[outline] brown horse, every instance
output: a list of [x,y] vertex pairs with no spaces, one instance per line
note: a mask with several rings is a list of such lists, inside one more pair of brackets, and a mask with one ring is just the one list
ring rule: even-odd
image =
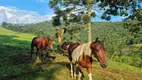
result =
[[92,72],[91,74],[92,70],[92,54],[96,59],[97,57],[97,59],[100,63],[101,67],[106,68],[107,66],[107,64],[105,56],[105,51],[103,42],[105,41],[99,41],[97,38],[95,42],[91,42],[84,44],[71,44],[69,47],[68,52],[70,56],[69,57],[71,69],[71,77],[75,77],[73,78],[76,80],[76,71],[77,69],[75,68],[78,68],[79,74],[78,79],[80,80],[80,78],[84,76],[81,70],[82,68],[86,68],[88,72],[89,78],[89,80],[92,80]]
[[36,52],[36,56],[39,55],[40,55],[42,61],[44,60],[42,59],[43,53],[39,54],[38,53],[39,49],[40,51],[45,50],[47,53],[48,56],[48,49],[49,51],[48,46],[52,52],[53,50],[53,48],[54,40],[52,40],[46,37],[35,37],[32,39],[31,46],[31,58],[33,53],[33,48],[36,47],[37,51]]
[[70,45],[71,44],[74,42],[63,42],[61,46],[60,47],[61,52],[64,57],[65,53],[69,52],[68,51],[68,49]]

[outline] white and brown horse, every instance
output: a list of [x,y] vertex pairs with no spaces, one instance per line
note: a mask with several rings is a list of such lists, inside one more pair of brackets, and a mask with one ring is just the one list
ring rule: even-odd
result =
[[70,62],[71,70],[71,77],[75,77],[73,78],[76,80],[76,75],[77,69],[78,67],[79,73],[78,79],[80,80],[82,75],[82,77],[85,76],[81,74],[83,74],[81,70],[82,68],[86,68],[88,72],[89,78],[89,80],[92,80],[92,54],[100,63],[101,67],[105,68],[107,67],[107,63],[105,55],[105,51],[103,42],[105,41],[100,41],[99,42],[98,37],[95,42],[91,42],[84,44],[74,43],[70,44],[70,45],[68,49],[69,58]]

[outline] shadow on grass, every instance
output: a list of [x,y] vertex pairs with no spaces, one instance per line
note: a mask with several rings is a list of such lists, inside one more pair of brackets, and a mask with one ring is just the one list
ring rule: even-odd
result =
[[30,59],[29,60],[30,53],[29,55],[30,47],[30,43],[29,41],[19,40],[14,39],[18,37],[19,36],[9,35],[0,35],[0,80],[9,80],[18,79],[20,80],[25,78],[26,77],[22,77],[25,75],[29,75],[31,77],[27,77],[27,79],[30,78],[30,79],[34,79],[34,77],[32,76],[36,75],[34,74],[40,71],[39,66],[30,66],[29,64],[33,63],[34,60]]
[[[49,59],[46,60],[46,62],[40,65],[36,66],[32,65],[35,61],[35,57],[33,55],[33,59],[29,58],[30,56],[30,43],[29,41],[19,40],[14,39],[19,36],[9,35],[0,35],[0,66],[0,80],[30,80],[34,80],[38,78],[39,77],[43,77],[45,79],[50,80],[55,78],[57,80],[55,75],[56,73],[57,72],[67,67],[67,63],[66,62],[62,62],[54,63],[53,60]],[[40,67],[43,65],[47,65],[45,70],[44,67]]]
[[49,62],[45,62],[47,63],[42,64],[43,70],[43,72],[42,72],[40,77],[43,77],[44,80],[66,80],[65,77],[65,76],[69,76],[70,73],[68,73],[70,68],[70,66],[68,62],[55,62],[55,63],[51,61]]

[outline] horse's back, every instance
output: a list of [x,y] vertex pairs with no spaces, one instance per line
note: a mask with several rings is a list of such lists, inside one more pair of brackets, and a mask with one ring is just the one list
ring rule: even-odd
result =
[[80,56],[84,55],[82,56],[91,56],[91,52],[90,45],[92,43],[88,42],[90,43],[85,43],[80,45],[76,48],[74,49],[71,55],[72,59],[76,62],[77,61],[78,63]]
[[39,37],[34,37],[32,41],[31,45],[35,46],[39,49],[45,49],[47,46],[47,40],[45,38]]
[[71,43],[72,45],[72,42],[71,42],[66,42],[62,43],[62,45],[60,47],[61,50],[67,51]]
[[79,43],[74,43],[70,44],[70,45],[68,49],[68,52],[70,56],[74,50],[75,49],[81,44]]

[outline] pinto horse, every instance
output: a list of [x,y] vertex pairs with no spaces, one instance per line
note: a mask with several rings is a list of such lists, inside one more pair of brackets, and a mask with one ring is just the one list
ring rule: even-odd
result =
[[[39,55],[38,53],[39,49],[40,51],[45,50],[47,53],[48,56],[48,46],[52,52],[53,50],[53,48],[54,40],[52,40],[46,37],[35,37],[32,39],[31,46],[31,58],[32,56],[34,47],[36,47],[37,51],[36,49],[36,56]],[[41,59],[43,61],[42,57],[43,55],[43,54],[44,53],[40,54]]]
[[82,76],[83,77],[84,76],[82,71],[81,70],[82,68],[86,68],[88,72],[89,78],[89,80],[92,80],[92,72],[91,74],[92,70],[92,54],[100,63],[101,67],[105,68],[107,67],[107,63],[105,55],[105,50],[103,42],[105,41],[100,41],[99,42],[98,37],[95,42],[91,42],[84,44],[79,44],[75,43],[70,45],[68,49],[69,58],[70,62],[71,69],[70,73],[71,72],[70,76],[75,78],[74,79],[76,80],[76,77],[77,67],[79,72],[78,79],[80,80]]

